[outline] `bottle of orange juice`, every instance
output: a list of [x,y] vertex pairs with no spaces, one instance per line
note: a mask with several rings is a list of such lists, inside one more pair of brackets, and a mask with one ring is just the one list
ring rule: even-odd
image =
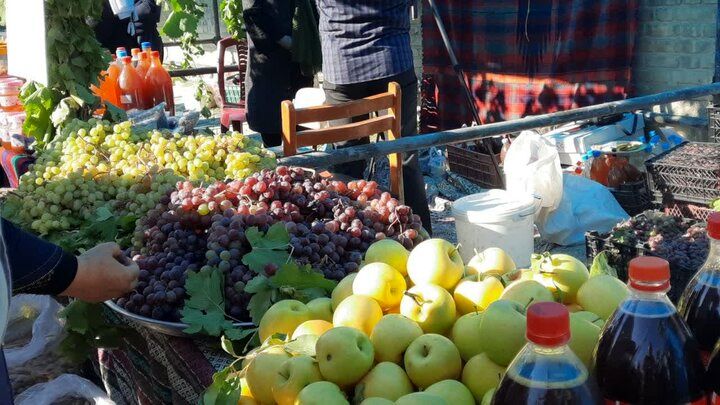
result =
[[175,111],[172,80],[169,74],[164,68],[161,63],[158,51],[152,51],[152,63],[146,75],[146,88],[149,90],[148,94],[152,101],[153,106],[162,102],[166,102],[166,109],[173,116]]
[[109,65],[106,71],[100,73],[104,76],[100,82],[100,87],[97,95],[104,101],[111,103],[116,106],[120,105],[118,81],[118,77],[120,73],[120,68],[116,60],[116,56],[112,54],[112,61]]
[[148,71],[151,65],[149,56],[145,53],[139,53],[139,61],[135,69],[141,78],[143,82],[143,89],[145,96],[145,105],[142,107],[145,109],[149,109],[156,105],[153,101],[152,97],[150,96],[151,90],[147,82],[146,77]]
[[120,107],[125,110],[138,109],[142,109],[145,105],[144,82],[136,70],[132,65],[132,58],[126,55],[122,60],[123,66],[119,76],[118,81],[120,100]]
[[139,56],[141,52],[141,49],[139,48],[133,48],[131,49],[131,53],[132,63],[133,67],[136,67],[139,62]]

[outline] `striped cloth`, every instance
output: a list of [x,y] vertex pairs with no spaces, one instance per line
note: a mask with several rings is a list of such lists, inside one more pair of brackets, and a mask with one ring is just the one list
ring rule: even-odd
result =
[[[479,1],[445,0],[437,4],[455,52],[467,75],[476,105],[484,122],[497,122],[535,114],[552,112],[624,98],[629,92],[631,65],[637,28],[638,0],[483,0]],[[472,117],[429,8],[426,4],[423,13],[423,65],[421,127],[422,132],[460,127],[471,122]]]
[[17,188],[19,184],[19,177],[27,171],[30,164],[34,162],[35,158],[29,155],[12,151],[0,147],[0,161],[5,177],[2,181],[2,186],[5,187]]

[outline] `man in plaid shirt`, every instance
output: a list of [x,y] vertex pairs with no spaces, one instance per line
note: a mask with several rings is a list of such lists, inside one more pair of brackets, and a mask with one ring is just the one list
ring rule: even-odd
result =
[[[410,41],[410,8],[412,0],[317,0],[320,17],[320,30],[323,58],[324,88],[327,100],[331,105],[359,99],[385,92],[389,83],[394,81],[400,84],[402,92],[402,137],[417,135],[417,79],[414,72],[413,57]],[[425,229],[431,233],[430,215],[426,199],[424,182],[415,151],[404,154],[403,167],[403,177],[406,203],[421,217]],[[366,161],[358,161],[341,165],[334,169],[338,172],[357,178],[363,178]],[[369,139],[339,143],[338,147],[351,146],[368,143]],[[356,117],[360,120],[367,117]]]

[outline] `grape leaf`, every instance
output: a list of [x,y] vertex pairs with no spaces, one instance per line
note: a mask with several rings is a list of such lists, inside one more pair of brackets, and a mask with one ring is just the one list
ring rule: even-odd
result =
[[281,265],[276,274],[269,279],[270,285],[279,289],[283,287],[291,287],[300,290],[316,288],[321,288],[330,294],[337,284],[335,281],[326,279],[323,274],[316,271],[308,264],[301,267],[295,262],[291,262]]
[[257,275],[252,279],[248,282],[244,289],[245,292],[252,294],[262,291],[269,288],[269,283],[267,277],[263,275]]
[[248,304],[248,310],[252,320],[254,324],[258,325],[263,316],[273,303],[271,298],[273,290],[269,288],[258,291],[251,298]]
[[260,274],[264,274],[264,269],[267,264],[273,264],[280,266],[288,262],[290,258],[288,250],[290,237],[282,222],[278,222],[270,227],[264,236],[256,227],[247,229],[245,235],[252,248],[251,252],[245,254],[242,260],[253,272]]
[[66,336],[60,344],[59,349],[61,354],[73,362],[81,362],[85,360],[98,348],[114,348],[121,347],[125,338],[129,338],[132,331],[129,327],[115,325],[108,323],[103,315],[104,308],[102,304],[94,304],[78,300],[74,300],[59,313],[60,317],[65,319],[65,326]]
[[303,335],[285,344],[284,347],[287,352],[293,356],[304,355],[314,357],[316,354],[316,344],[318,337],[314,335]]
[[616,278],[618,277],[617,272],[613,267],[609,265],[607,258],[607,253],[604,251],[596,255],[591,266],[590,271],[590,277],[594,277],[603,274],[612,276]]
[[194,309],[207,311],[224,308],[224,299],[222,291],[223,283],[219,270],[213,270],[205,272],[188,272],[185,285],[186,290],[189,296],[184,305]]
[[242,385],[241,378],[241,374],[236,368],[236,361],[229,365],[229,366],[213,375],[213,383],[207,388],[203,394],[201,403],[204,405],[234,405],[238,404],[241,392]]

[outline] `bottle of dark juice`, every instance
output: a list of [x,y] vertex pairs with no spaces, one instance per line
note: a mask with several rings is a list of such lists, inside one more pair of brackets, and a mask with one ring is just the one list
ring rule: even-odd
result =
[[707,375],[706,379],[708,383],[709,405],[720,405],[720,338],[716,344],[710,359],[707,371]]
[[516,405],[529,404],[600,404],[600,399],[595,382],[582,362],[567,345],[570,338],[569,319],[568,311],[564,305],[553,302],[542,302],[531,305],[527,311],[527,343],[510,364],[493,398],[493,404],[501,405],[508,404]]
[[714,212],[708,217],[707,231],[710,248],[707,260],[689,283],[679,301],[678,310],[682,315],[698,342],[705,364],[709,361],[709,357],[715,344],[720,338],[720,212]]
[[599,340],[595,356],[595,370],[599,387],[606,404],[706,404],[704,385],[705,372],[697,342],[684,321],[666,295],[670,287],[670,273],[668,261],[653,257],[640,257],[632,260],[629,265],[629,285],[631,294],[619,307],[608,320]]

